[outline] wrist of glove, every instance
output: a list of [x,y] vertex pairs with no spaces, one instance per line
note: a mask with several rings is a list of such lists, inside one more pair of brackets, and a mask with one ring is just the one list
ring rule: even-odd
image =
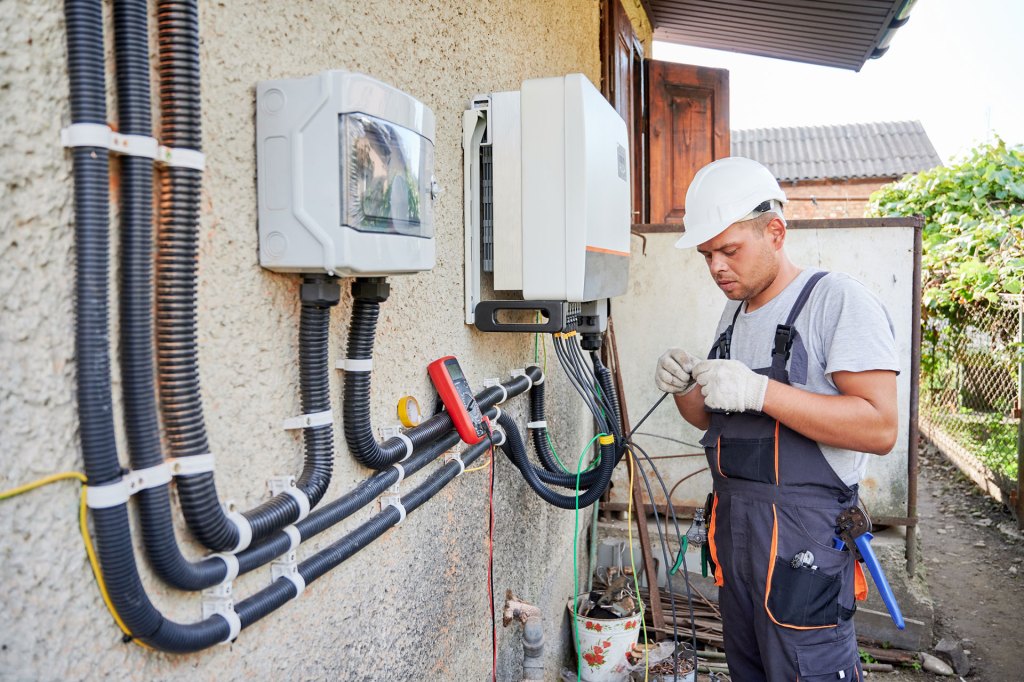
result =
[[681,348],[669,348],[659,359],[655,375],[655,382],[658,389],[663,392],[678,395],[684,395],[697,386],[691,374],[694,367],[700,360]]
[[700,386],[706,407],[729,412],[762,411],[769,378],[756,373],[738,360],[705,360],[696,364],[693,369],[693,377]]

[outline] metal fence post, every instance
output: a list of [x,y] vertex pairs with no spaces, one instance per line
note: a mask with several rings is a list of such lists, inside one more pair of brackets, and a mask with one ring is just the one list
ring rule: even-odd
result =
[[1018,339],[1019,345],[1017,350],[1018,360],[1018,391],[1016,413],[1018,423],[1017,444],[1017,488],[1016,511],[1018,529],[1024,529],[1024,295],[1019,295],[1018,300]]

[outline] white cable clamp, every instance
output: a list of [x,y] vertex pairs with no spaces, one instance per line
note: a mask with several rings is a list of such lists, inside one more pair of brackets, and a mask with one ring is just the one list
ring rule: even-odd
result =
[[404,467],[400,463],[396,463],[392,465],[398,472],[398,477],[393,485],[396,485],[404,480],[406,473]]
[[547,429],[547,420],[540,420],[536,421],[528,422],[526,426],[529,429]]
[[86,485],[86,492],[87,506],[91,509],[102,509],[115,507],[126,503],[130,497],[129,486],[125,477],[111,483],[98,486]]
[[500,446],[504,444],[506,441],[507,436],[503,429],[499,426],[494,427],[494,432],[500,436],[500,440],[493,441],[494,445]]
[[92,147],[109,149],[111,145],[111,139],[113,132],[107,124],[88,123],[74,123],[60,130],[61,143],[63,147]]
[[188,168],[200,171],[205,170],[205,155],[200,151],[184,148],[179,148],[169,147],[161,145],[158,149],[157,161],[162,164],[171,167],[179,167]]
[[494,407],[496,413],[492,421],[496,423],[498,419],[500,419],[502,412],[501,408],[496,405]]
[[449,461],[455,461],[460,465],[460,470],[456,476],[456,477],[462,475],[465,471],[466,467],[461,457],[461,453],[456,453],[450,456]]
[[347,372],[372,372],[373,359],[356,359],[344,358],[337,361],[336,366],[338,369],[342,369]]
[[321,426],[333,423],[333,413],[331,409],[319,412],[301,415],[285,419],[283,422],[282,428],[286,430],[292,430],[310,428]]
[[221,583],[230,583],[236,579],[240,570],[238,558],[234,554],[222,553],[215,553],[208,556],[211,558],[221,559],[226,565],[226,574]]
[[501,403],[505,402],[508,398],[508,392],[506,387],[497,379],[488,379],[490,380],[485,380],[484,384],[485,388],[494,387],[500,388],[502,392],[502,397],[495,403]]
[[122,155],[151,159],[156,159],[158,152],[158,144],[156,139],[149,136],[124,134],[113,132],[111,136],[109,148],[111,152]]
[[521,376],[527,379],[528,383],[528,387],[526,390],[527,392],[532,389],[533,385],[533,381],[531,377],[527,373],[525,368],[520,369],[515,369],[511,370],[510,374],[513,378]]
[[212,453],[205,454],[170,458],[166,460],[167,463],[173,476],[180,476],[207,473],[214,471],[214,457]]
[[243,514],[233,511],[227,513],[226,516],[235,526],[238,532],[239,540],[235,548],[231,550],[232,555],[245,549],[251,544],[253,532],[252,527],[248,519]]
[[299,487],[291,487],[284,490],[282,494],[290,496],[296,501],[300,509],[299,515],[296,520],[299,521],[307,517],[310,511],[310,502],[308,497]]
[[294,571],[283,575],[281,577],[291,582],[296,587],[296,596],[292,599],[297,599],[305,591],[306,583],[304,579],[298,571]]
[[396,498],[389,501],[387,506],[392,506],[396,508],[399,512],[400,516],[398,521],[393,525],[398,526],[406,519],[407,513],[400,499]]
[[301,544],[301,533],[295,525],[290,525],[283,528],[282,531],[290,538],[290,545],[286,553],[293,551]]
[[238,637],[241,629],[241,622],[239,616],[232,608],[226,609],[219,611],[214,614],[223,618],[227,623],[229,627],[229,635],[220,643],[228,644]]
[[166,462],[162,462],[152,467],[130,471],[125,478],[127,481],[130,493],[133,495],[141,491],[170,483],[172,477],[169,466]]
[[533,385],[539,385],[544,383],[545,377],[543,370],[540,366],[536,365],[530,365],[525,369],[536,368],[540,373],[540,379],[533,382]]
[[398,433],[395,437],[399,439],[404,443],[406,450],[405,454],[399,462],[403,462],[407,460],[412,456],[414,448],[413,444],[411,440],[406,434],[402,433]]

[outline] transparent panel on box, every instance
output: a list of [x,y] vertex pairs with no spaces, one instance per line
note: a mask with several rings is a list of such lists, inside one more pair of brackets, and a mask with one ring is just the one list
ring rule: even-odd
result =
[[428,238],[433,236],[431,189],[434,149],[429,140],[408,129],[363,113],[347,113],[339,116],[341,179],[341,224],[363,232],[397,234]]

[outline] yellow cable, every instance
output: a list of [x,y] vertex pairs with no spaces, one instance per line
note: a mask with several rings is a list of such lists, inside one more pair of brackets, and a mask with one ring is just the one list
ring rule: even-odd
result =
[[33,482],[5,491],[0,492],[0,500],[10,498],[43,486],[61,480],[75,479],[80,481],[84,485],[87,479],[85,475],[76,471],[69,471],[67,472],[55,473]]
[[83,485],[81,491],[79,513],[79,525],[88,558],[103,600],[111,615],[124,634],[130,637],[132,641],[144,648],[151,649],[148,645],[136,639],[118,614],[109,596],[92,542],[87,523],[87,486]]
[[484,464],[471,468],[465,470],[463,473],[468,473],[483,470],[487,468],[491,463],[490,457]]
[[86,476],[80,472],[71,471],[52,474],[40,479],[9,490],[0,492],[0,500],[7,499],[52,483],[64,480],[74,479],[80,481],[79,525],[87,556],[103,600],[116,623],[125,635],[131,637],[131,641],[145,648],[152,648],[133,637],[130,631],[117,612],[109,596],[92,542],[87,523],[87,495]]
[[631,520],[633,503],[633,497],[632,493],[634,478],[634,470],[635,460],[633,452],[629,448],[629,500],[627,508],[627,529],[630,552],[630,560],[638,602],[640,603],[640,619],[642,631],[644,635],[645,682],[649,681],[649,654],[648,639],[644,617],[644,609],[637,577],[637,573],[634,556],[631,530],[632,524]]

